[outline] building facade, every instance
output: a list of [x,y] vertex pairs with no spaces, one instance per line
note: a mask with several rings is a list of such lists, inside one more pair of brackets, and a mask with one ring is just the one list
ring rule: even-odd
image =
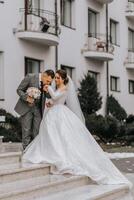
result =
[[128,114],[134,114],[134,28],[134,0],[18,0],[11,1],[7,0],[4,4],[0,4],[0,84],[0,107],[15,114],[13,109],[18,98],[16,91],[18,85],[27,73],[37,73],[46,69],[50,68],[54,70],[61,68],[66,69],[71,76],[78,88],[79,86],[79,82],[88,71],[97,81],[98,89],[103,99],[103,104],[100,113],[105,115],[106,109],[106,101],[107,95],[113,94],[115,97],[125,109]]

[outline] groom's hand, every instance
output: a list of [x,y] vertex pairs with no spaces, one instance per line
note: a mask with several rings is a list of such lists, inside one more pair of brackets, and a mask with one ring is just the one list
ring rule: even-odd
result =
[[48,85],[44,85],[43,90],[48,93]]

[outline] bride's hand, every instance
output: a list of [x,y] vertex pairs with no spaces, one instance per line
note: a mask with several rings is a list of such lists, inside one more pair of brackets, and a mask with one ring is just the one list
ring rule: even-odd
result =
[[45,105],[47,105],[45,106],[49,108],[53,106],[53,102],[51,100],[47,100],[49,101],[46,101]]

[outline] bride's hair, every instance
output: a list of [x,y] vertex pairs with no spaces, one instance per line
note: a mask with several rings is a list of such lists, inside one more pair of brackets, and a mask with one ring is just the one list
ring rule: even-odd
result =
[[67,85],[69,81],[69,79],[66,71],[61,69],[59,70],[58,71],[57,69],[56,74],[57,72],[64,81],[64,84]]

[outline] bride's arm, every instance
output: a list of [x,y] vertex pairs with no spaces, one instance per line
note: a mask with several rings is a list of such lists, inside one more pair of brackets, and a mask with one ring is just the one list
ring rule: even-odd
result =
[[65,93],[61,92],[54,91],[52,87],[50,86],[48,86],[48,91],[52,99],[55,100],[59,99],[59,98]]

